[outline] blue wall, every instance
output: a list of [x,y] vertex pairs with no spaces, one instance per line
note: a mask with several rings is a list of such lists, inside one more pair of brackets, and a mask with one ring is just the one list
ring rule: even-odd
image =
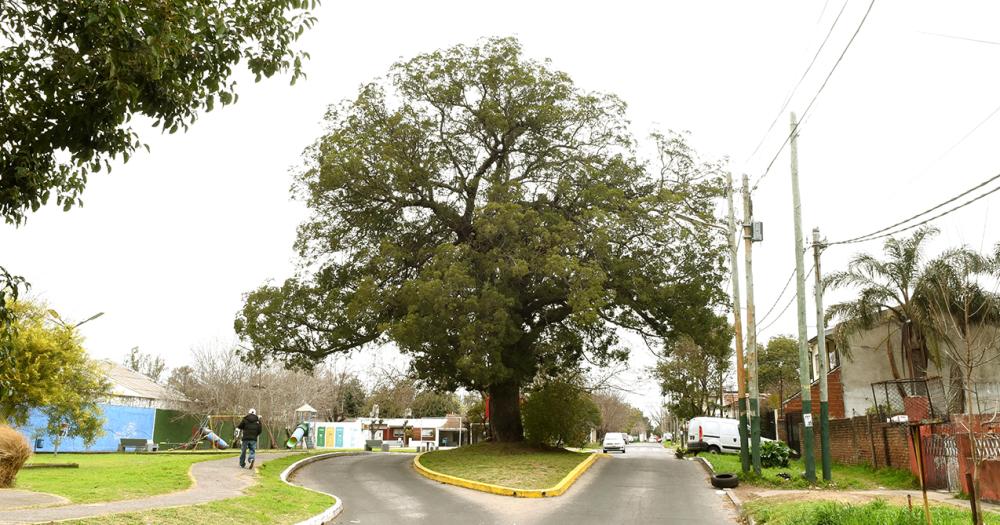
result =
[[[102,414],[105,419],[104,432],[89,449],[85,448],[81,438],[72,438],[64,439],[60,445],[60,452],[112,452],[118,450],[119,438],[139,438],[152,439],[155,417],[155,409],[101,404]],[[50,453],[54,448],[51,436],[45,435],[46,418],[40,411],[34,410],[31,414],[28,424],[19,430],[29,438],[30,446],[35,447],[35,433],[42,439],[42,446],[36,450]]]

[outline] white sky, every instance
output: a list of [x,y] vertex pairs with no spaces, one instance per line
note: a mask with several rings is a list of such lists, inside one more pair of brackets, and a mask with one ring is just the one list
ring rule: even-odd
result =
[[[599,2],[336,2],[328,0],[318,13],[319,24],[304,36],[300,46],[311,53],[307,80],[289,88],[286,77],[256,83],[241,74],[239,104],[203,116],[188,132],[170,135],[139,129],[153,150],[90,180],[82,208],[66,213],[50,208],[32,215],[24,227],[0,226],[0,263],[31,281],[32,291],[69,319],[83,319],[100,310],[107,315],[82,327],[92,356],[120,360],[132,346],[163,355],[171,368],[186,363],[191,347],[233,338],[232,321],[241,304],[241,295],[269,279],[282,280],[293,270],[292,241],[305,209],[289,200],[289,168],[317,135],[326,105],[354,96],[359,85],[385,73],[393,61],[486,36],[518,36],[528,56],[549,59],[585,89],[613,92],[627,101],[637,136],[655,129],[691,130],[691,142],[704,157],[730,157],[733,174],[759,176],[788,132],[787,110],[757,155],[749,157],[819,45],[842,4],[841,0],[758,2],[616,2],[614,8]],[[1000,105],[1000,46],[930,35],[936,33],[999,42],[1000,5],[993,2],[880,1],[800,129],[799,156],[805,236],[817,225],[831,241],[879,229],[957,194],[1000,170],[996,144],[1000,136],[1000,116],[991,119],[955,148],[951,147]],[[755,245],[755,291],[760,314],[772,304],[794,266],[788,155],[786,148],[755,194],[756,219],[765,222],[765,242]],[[931,252],[959,244],[988,247],[1000,240],[990,208],[998,202],[996,194],[935,223],[943,230]],[[867,0],[851,0],[825,49],[788,108],[801,114],[869,7]],[[648,351],[637,348],[632,361],[631,402],[650,412],[659,400],[657,385],[641,379],[641,369],[654,361]],[[825,271],[840,269],[857,249],[878,250],[879,242],[830,249],[822,260]],[[797,330],[793,305],[760,339]],[[815,326],[812,295],[808,298],[809,326]]]

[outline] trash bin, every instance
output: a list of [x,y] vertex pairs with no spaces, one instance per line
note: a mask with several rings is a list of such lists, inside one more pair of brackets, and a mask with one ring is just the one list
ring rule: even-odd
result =
[[384,452],[388,452],[390,449],[390,445],[387,443],[382,442],[381,449]]

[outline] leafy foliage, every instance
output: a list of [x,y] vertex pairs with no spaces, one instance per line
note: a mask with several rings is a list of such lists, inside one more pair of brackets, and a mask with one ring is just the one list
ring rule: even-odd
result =
[[564,381],[555,380],[548,382],[540,388],[530,393],[522,406],[522,412],[526,437],[529,442],[554,446],[582,446],[587,443],[590,431],[599,425],[601,420],[599,409],[586,392],[575,385]]
[[[832,305],[827,311],[827,319],[837,318],[841,320],[833,333],[838,345],[849,357],[847,337],[862,330],[872,329],[888,317],[901,325],[903,362],[909,362],[916,376],[926,375],[926,358],[940,359],[933,343],[935,339],[926,304],[919,296],[925,269],[924,251],[925,243],[939,231],[929,227],[918,228],[908,239],[888,238],[882,247],[887,260],[880,260],[870,254],[857,254],[852,258],[846,271],[835,272],[824,278],[824,287],[832,289],[851,287],[859,290],[857,299]],[[902,376],[891,346],[891,338],[886,338],[885,345],[893,379],[900,379]]]
[[0,420],[22,425],[27,421],[31,409],[44,407],[51,428],[58,428],[62,421],[70,423],[70,432],[92,442],[100,432],[99,413],[96,403],[110,393],[110,386],[97,364],[90,361],[74,328],[65,324],[55,322],[44,305],[25,301],[7,304],[14,316],[13,332],[9,340],[12,352],[10,367],[0,370],[0,374],[9,388],[0,401]]
[[790,449],[787,444],[781,441],[764,441],[761,445],[760,456],[761,466],[764,468],[785,468],[789,467]]
[[423,390],[415,396],[412,406],[412,415],[414,418],[433,417],[441,417],[447,414],[458,413],[461,411],[461,405],[457,396],[453,393],[447,393],[428,390]]
[[234,327],[251,348],[244,356],[253,361],[276,355],[290,366],[308,367],[330,354],[390,341],[412,356],[416,377],[445,392],[461,387],[491,394],[495,435],[503,441],[520,439],[519,390],[537,376],[554,377],[577,366],[585,354],[598,364],[625,357],[615,327],[626,327],[669,341],[698,328],[726,298],[721,289],[722,238],[711,228],[713,201],[721,192],[720,167],[700,162],[680,135],[657,136],[658,169],[638,161],[624,115],[625,105],[616,97],[581,90],[563,73],[522,57],[520,45],[513,39],[490,39],[478,47],[457,46],[396,64],[385,81],[363,85],[356,99],[331,108],[327,115],[329,132],[306,152],[307,168],[298,175],[294,192],[310,206],[313,216],[300,227],[297,244],[303,263],[303,273],[278,285],[264,285],[248,295]]
[[188,126],[201,111],[236,102],[236,83],[230,79],[233,65],[242,61],[258,79],[291,69],[293,82],[302,75],[301,60],[308,55],[295,51],[291,45],[315,20],[308,12],[318,4],[315,0],[258,0],[207,2],[188,0],[113,0],[69,2],[58,0],[6,0],[0,4],[0,72],[0,144],[0,214],[7,223],[21,224],[28,210],[35,211],[52,197],[66,210],[78,204],[89,174],[110,169],[109,159],[120,155],[125,161],[141,144],[129,121],[138,114],[154,120],[153,125],[171,133]]
[[670,353],[668,357],[660,360],[652,370],[652,375],[659,381],[663,395],[668,397],[667,405],[671,413],[685,421],[695,417],[710,414],[718,407],[718,395],[732,366],[731,359],[733,350],[729,346],[732,338],[732,330],[723,316],[717,316],[713,326],[695,337],[684,337],[669,347]]
[[153,380],[158,382],[166,366],[162,356],[144,353],[134,346],[126,357],[123,364],[129,369],[144,375]]
[[796,391],[799,381],[799,374],[798,370],[799,358],[798,343],[796,339],[788,335],[780,335],[771,338],[765,347],[758,347],[759,383],[759,390],[769,392],[772,408],[779,409],[786,395]]

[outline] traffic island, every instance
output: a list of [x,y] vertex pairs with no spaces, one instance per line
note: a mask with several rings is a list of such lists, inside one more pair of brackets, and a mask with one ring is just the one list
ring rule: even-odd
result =
[[597,453],[579,453],[557,448],[535,447],[524,444],[487,443],[458,448],[453,450],[422,453],[414,458],[413,464],[418,473],[430,479],[443,483],[499,495],[529,498],[556,497],[563,494],[602,455]]

